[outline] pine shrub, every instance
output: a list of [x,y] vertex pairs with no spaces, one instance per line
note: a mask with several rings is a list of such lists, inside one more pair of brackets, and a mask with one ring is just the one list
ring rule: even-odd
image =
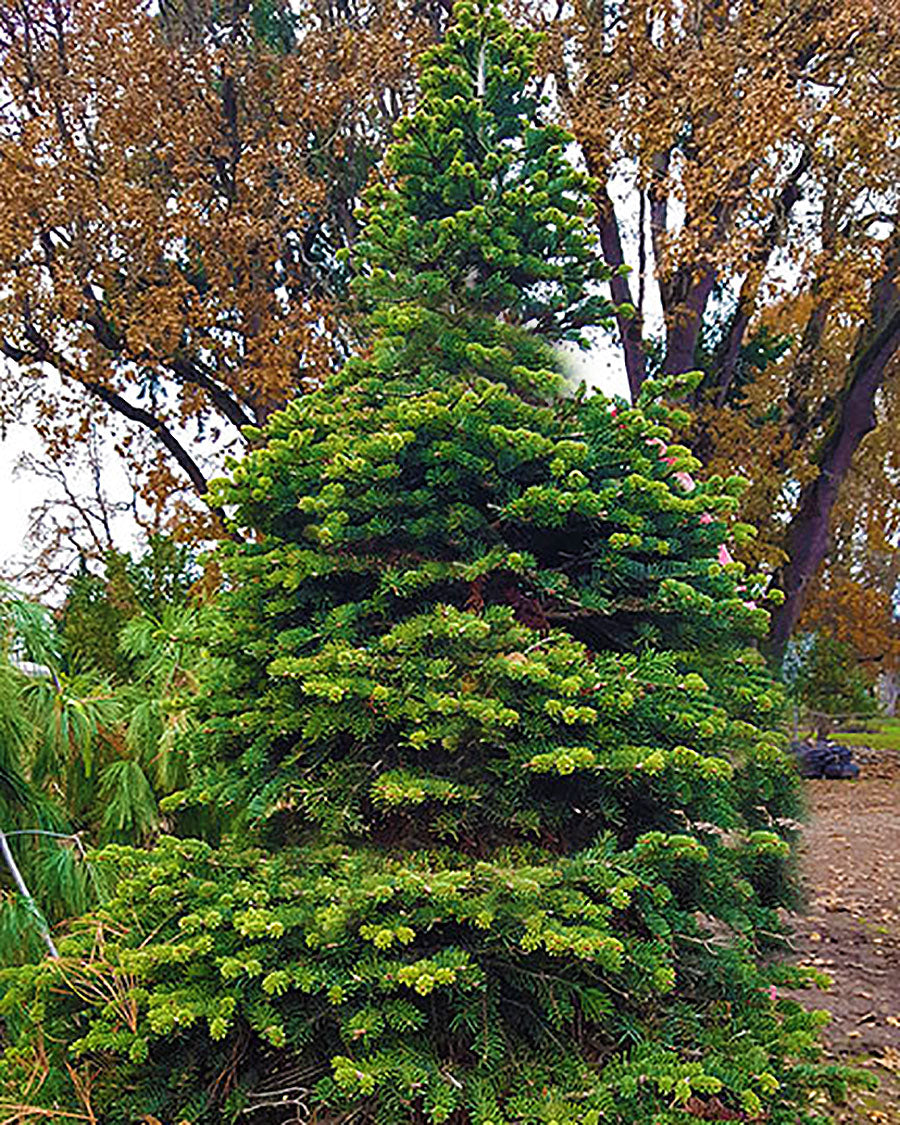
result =
[[797,978],[768,952],[784,931],[778,909],[794,900],[790,845],[799,798],[794,770],[770,728],[781,698],[752,642],[766,629],[760,584],[729,559],[739,481],[691,479],[697,463],[671,440],[672,410],[650,391],[640,407],[588,393],[566,394],[556,344],[609,315],[590,229],[589,183],[568,161],[569,136],[542,120],[530,73],[535,36],[507,26],[494,7],[464,0],[446,40],[424,58],[419,111],[401,124],[381,180],[368,194],[366,231],[354,264],[368,347],[324,386],[278,413],[212,496],[244,538],[217,551],[228,580],[207,642],[216,657],[189,746],[191,785],[169,803],[204,807],[219,818],[222,841],[165,838],[151,851],[109,846],[93,860],[118,880],[104,906],[60,935],[61,958],[4,974],[2,1010],[9,1043],[2,1069],[6,1102],[75,1121],[87,1102],[102,1125],[222,1121],[482,1125],[683,1124],[699,1119],[810,1123],[809,1090],[843,1083],[845,1074],[816,1063],[816,1016],[778,995],[780,982]]

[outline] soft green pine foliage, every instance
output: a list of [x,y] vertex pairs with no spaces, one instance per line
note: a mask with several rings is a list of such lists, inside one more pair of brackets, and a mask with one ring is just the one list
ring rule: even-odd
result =
[[[110,558],[105,582],[83,570],[73,582],[59,628],[48,610],[0,585],[0,832],[5,834],[12,862],[0,853],[0,964],[16,963],[45,955],[44,930],[95,902],[100,875],[84,861],[84,847],[114,841],[143,844],[174,823],[161,817],[158,799],[184,786],[186,755],[174,744],[194,722],[188,703],[196,687],[196,668],[210,664],[197,635],[201,609],[171,604],[156,619],[138,609],[181,597],[187,584],[168,564],[177,551],[158,538],[136,563],[124,556]],[[118,684],[106,674],[104,655],[116,653],[115,669],[130,676]],[[200,828],[205,818],[189,813],[178,817],[178,827]],[[130,607],[131,618],[125,626],[114,607]],[[20,892],[14,867],[26,884],[28,896]]]
[[[815,1120],[803,1107],[810,1086],[842,1084],[844,1074],[815,1064],[815,1016],[777,995],[777,982],[797,976],[760,958],[781,927],[776,909],[792,899],[789,843],[798,798],[794,771],[767,726],[781,699],[750,641],[766,627],[757,583],[729,561],[721,543],[736,502],[737,482],[691,482],[691,454],[671,444],[668,408],[562,395],[551,342],[600,316],[583,181],[564,164],[565,135],[539,126],[527,78],[533,39],[508,27],[492,8],[463,2],[445,42],[425,58],[422,110],[402,125],[387,184],[372,192],[359,289],[371,308],[371,346],[325,386],[274,417],[254,450],[214,492],[245,539],[218,552],[229,582],[206,641],[216,658],[190,735],[190,783],[163,807],[204,807],[229,835],[222,845],[167,838],[151,852],[110,846],[96,860],[120,877],[110,900],[60,938],[61,966],[49,961],[4,975],[2,1009],[12,1043],[3,1065],[8,1101],[82,1112],[77,1085],[91,1079],[91,1110],[104,1125],[154,1119],[205,1125],[223,1121],[486,1125],[680,1125],[727,1112],[783,1125]],[[51,1059],[42,1086],[34,1083],[36,1041]]]
[[[72,780],[78,787],[98,739],[98,718],[106,706],[79,690],[86,685],[67,683],[53,673],[59,662],[59,644],[49,612],[8,587],[0,585],[0,835],[0,964],[16,963],[44,954],[48,924],[86,907],[89,897],[89,873],[72,832],[71,820],[57,798]],[[28,892],[21,891],[20,879]]]

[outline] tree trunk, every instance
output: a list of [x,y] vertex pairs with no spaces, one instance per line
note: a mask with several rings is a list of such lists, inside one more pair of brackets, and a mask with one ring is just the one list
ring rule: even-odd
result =
[[[666,316],[666,347],[664,365],[664,373],[672,375],[680,375],[695,369],[696,349],[705,311],[716,280],[715,270],[711,267],[703,267],[695,283],[688,286],[682,300],[667,298],[666,286],[662,286],[664,311]],[[681,287],[676,282],[671,289],[676,290]]]
[[895,671],[891,670],[882,674],[878,689],[879,698],[884,712],[887,716],[893,717],[896,713],[898,697],[900,697],[900,682]]
[[820,454],[818,475],[802,491],[798,508],[790,523],[787,538],[788,561],[781,582],[786,601],[773,614],[768,648],[773,662],[780,665],[789,638],[802,610],[810,583],[826,557],[831,513],[853,457],[862,441],[875,425],[875,395],[882,382],[887,364],[900,347],[900,313],[893,282],[893,269],[889,270],[872,295],[874,329],[859,341],[851,367],[851,376]]
[[[616,312],[616,319],[622,345],[631,399],[635,402],[646,377],[646,360],[643,343],[643,323],[639,310],[632,317]],[[620,233],[611,198],[606,188],[602,187],[597,193],[598,211],[598,222],[603,259],[615,271],[625,264]],[[626,275],[614,273],[610,281],[611,298],[617,307],[624,304],[634,306],[630,285]]]

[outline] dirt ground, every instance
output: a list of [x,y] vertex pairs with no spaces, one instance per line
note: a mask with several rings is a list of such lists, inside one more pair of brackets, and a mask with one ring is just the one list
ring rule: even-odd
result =
[[831,1011],[832,1021],[824,1033],[828,1052],[834,1058],[865,1067],[880,1078],[877,1093],[855,1093],[847,1106],[830,1109],[833,1121],[842,1123],[900,1125],[900,752],[854,750],[854,758],[862,767],[859,781],[807,781],[810,819],[804,835],[802,862],[809,895],[808,913],[795,919],[797,959],[820,968],[834,980],[829,992],[806,994],[805,1003]]

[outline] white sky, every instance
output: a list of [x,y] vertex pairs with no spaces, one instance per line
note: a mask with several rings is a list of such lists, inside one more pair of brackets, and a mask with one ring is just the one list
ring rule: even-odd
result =
[[10,425],[0,447],[0,531],[0,571],[5,571],[16,556],[21,554],[28,525],[28,516],[31,509],[43,499],[46,482],[25,478],[15,478],[14,473],[15,465],[21,454],[27,451],[40,452],[40,447],[29,425]]
[[[12,575],[26,553],[25,540],[29,524],[29,514],[33,508],[47,498],[49,485],[46,480],[15,471],[16,464],[22,453],[29,452],[39,455],[42,451],[40,441],[29,424],[13,424],[8,426],[6,436],[0,442],[0,574]],[[620,394],[627,398],[627,383],[619,349],[611,337],[604,335],[590,351],[573,353],[573,365],[581,379],[609,394]],[[118,479],[114,452],[110,449],[110,478],[107,482],[112,500],[127,499],[124,478]],[[127,520],[119,519],[118,533],[121,537],[120,549],[133,548],[133,527]]]

